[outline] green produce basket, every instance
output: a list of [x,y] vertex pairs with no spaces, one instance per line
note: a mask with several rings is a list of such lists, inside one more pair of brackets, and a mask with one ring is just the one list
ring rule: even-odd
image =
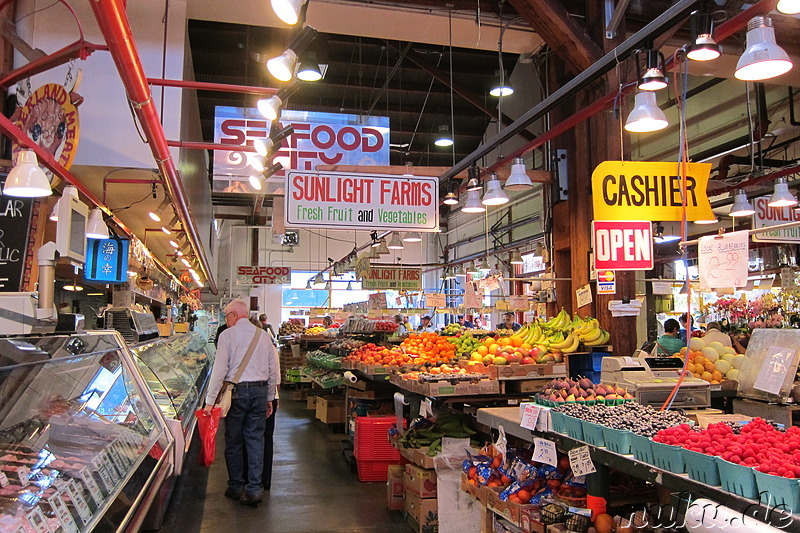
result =
[[567,435],[568,433],[566,425],[566,420],[567,416],[560,412],[553,410],[550,411],[551,419],[554,431],[561,434]]
[[673,473],[678,474],[686,473],[685,465],[681,447],[663,444],[655,441],[651,441],[653,453],[654,466]]
[[719,475],[722,488],[727,491],[749,499],[757,499],[759,490],[756,483],[755,472],[753,468],[735,463],[730,462],[720,458],[716,458]]
[[649,438],[638,435],[632,432],[629,438],[631,446],[631,450],[636,460],[653,465],[655,464],[653,454],[652,442]]
[[786,510],[793,512],[800,510],[800,479],[779,477],[775,475],[767,474],[754,470],[755,477],[761,503],[773,508],[782,504]]
[[720,477],[715,456],[705,454],[681,448],[686,469],[691,479],[702,482],[711,486],[717,486],[721,485]]
[[595,446],[601,447],[605,446],[605,442],[603,432],[603,426],[584,421],[582,421],[584,441]]
[[569,416],[565,416],[565,421],[566,431],[569,436],[574,439],[579,440],[584,440],[584,436],[582,424],[581,420],[577,418]]
[[626,430],[619,430],[603,426],[601,426],[604,438],[606,448],[614,453],[623,454],[631,454],[631,432]]

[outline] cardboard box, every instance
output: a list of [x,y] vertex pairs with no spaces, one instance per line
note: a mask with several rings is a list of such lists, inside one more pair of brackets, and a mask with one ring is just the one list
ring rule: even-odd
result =
[[567,377],[566,363],[528,364],[522,364],[514,363],[507,365],[490,365],[486,366],[481,363],[469,364],[468,360],[460,360],[459,365],[467,368],[470,372],[487,373],[491,378],[503,380],[533,379],[546,377],[550,378]]
[[387,479],[387,505],[390,510],[404,510],[404,471],[402,465],[389,465]]
[[461,490],[469,494],[475,498],[480,500],[482,492],[477,484],[470,483],[468,476],[462,472],[461,479]]
[[317,396],[312,395],[308,395],[307,400],[307,409],[312,410],[316,410],[316,404]]
[[343,423],[346,421],[345,410],[345,402],[343,398],[338,398],[319,396],[316,401],[316,418],[324,423],[329,424]]
[[420,382],[414,379],[403,379],[399,374],[395,374],[390,377],[390,382],[405,390],[426,396],[433,397],[456,396],[487,395],[499,394],[500,390],[499,381],[492,379],[483,379],[476,383],[468,382],[457,382],[455,385],[447,381],[433,382]]
[[406,514],[406,519],[410,526],[418,533],[434,533],[438,532],[438,500],[434,498],[420,498],[412,493],[406,492],[405,497],[404,507]]
[[428,456],[427,454],[429,447],[413,448],[405,448],[399,445],[396,440],[392,440],[393,445],[398,449],[402,457],[403,457],[412,463],[426,469],[432,469],[435,467],[433,457]]
[[521,527],[523,522],[522,518],[523,512],[529,513],[534,510],[538,511],[539,507],[534,505],[529,505],[517,504],[510,501],[502,501],[499,496],[498,492],[492,491],[488,493],[486,504],[488,509],[501,516],[516,526]]
[[544,390],[551,381],[551,378],[543,378],[545,379],[505,380],[500,380],[503,390],[500,392],[511,393],[519,393],[540,392]]
[[437,498],[437,476],[435,470],[430,470],[419,467],[413,464],[405,465],[404,483],[406,491],[422,498]]

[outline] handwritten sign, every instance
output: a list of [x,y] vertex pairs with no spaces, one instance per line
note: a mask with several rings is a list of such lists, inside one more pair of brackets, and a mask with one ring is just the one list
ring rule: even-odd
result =
[[520,425],[523,428],[535,431],[541,409],[541,407],[532,403],[526,403],[524,406],[521,418]]
[[655,295],[672,295],[672,283],[668,281],[652,281],[652,293]]
[[592,302],[592,296],[591,291],[589,285],[585,285],[576,290],[577,304],[579,308],[589,304]]
[[508,301],[504,300],[497,300],[495,303],[495,309],[499,311],[506,311],[510,309],[510,306]]
[[581,446],[568,451],[568,455],[571,469],[572,469],[574,476],[584,476],[596,472],[596,469],[591,459],[589,448],[588,446]]
[[426,307],[432,308],[437,307],[446,307],[446,295],[436,293],[438,294],[425,294],[425,302]]
[[718,236],[700,237],[698,249],[698,262],[699,278],[701,289],[709,289],[729,287],[743,287],[747,284],[749,254],[748,245],[749,231],[740,231]]
[[29,231],[33,200],[20,198],[2,197],[0,201],[0,290],[13,292],[20,291],[25,268]]
[[526,310],[529,308],[528,301],[526,297],[522,295],[511,295],[509,298],[509,304],[511,308],[515,310]]
[[534,438],[534,450],[532,458],[532,461],[548,464],[552,466],[556,466],[558,461],[556,447],[554,442],[538,438]]

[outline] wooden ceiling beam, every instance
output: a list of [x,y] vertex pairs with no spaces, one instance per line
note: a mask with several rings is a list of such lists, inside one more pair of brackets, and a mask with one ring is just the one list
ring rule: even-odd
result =
[[510,3],[546,43],[566,64],[567,69],[576,74],[586,70],[603,56],[602,50],[591,39],[583,28],[576,24],[559,0],[510,0]]

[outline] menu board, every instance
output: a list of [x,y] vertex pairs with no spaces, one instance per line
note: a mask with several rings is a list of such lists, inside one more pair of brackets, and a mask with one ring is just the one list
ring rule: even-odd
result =
[[36,200],[30,199],[2,196],[0,200],[0,292],[15,292],[20,291],[25,267],[30,223],[33,203]]

